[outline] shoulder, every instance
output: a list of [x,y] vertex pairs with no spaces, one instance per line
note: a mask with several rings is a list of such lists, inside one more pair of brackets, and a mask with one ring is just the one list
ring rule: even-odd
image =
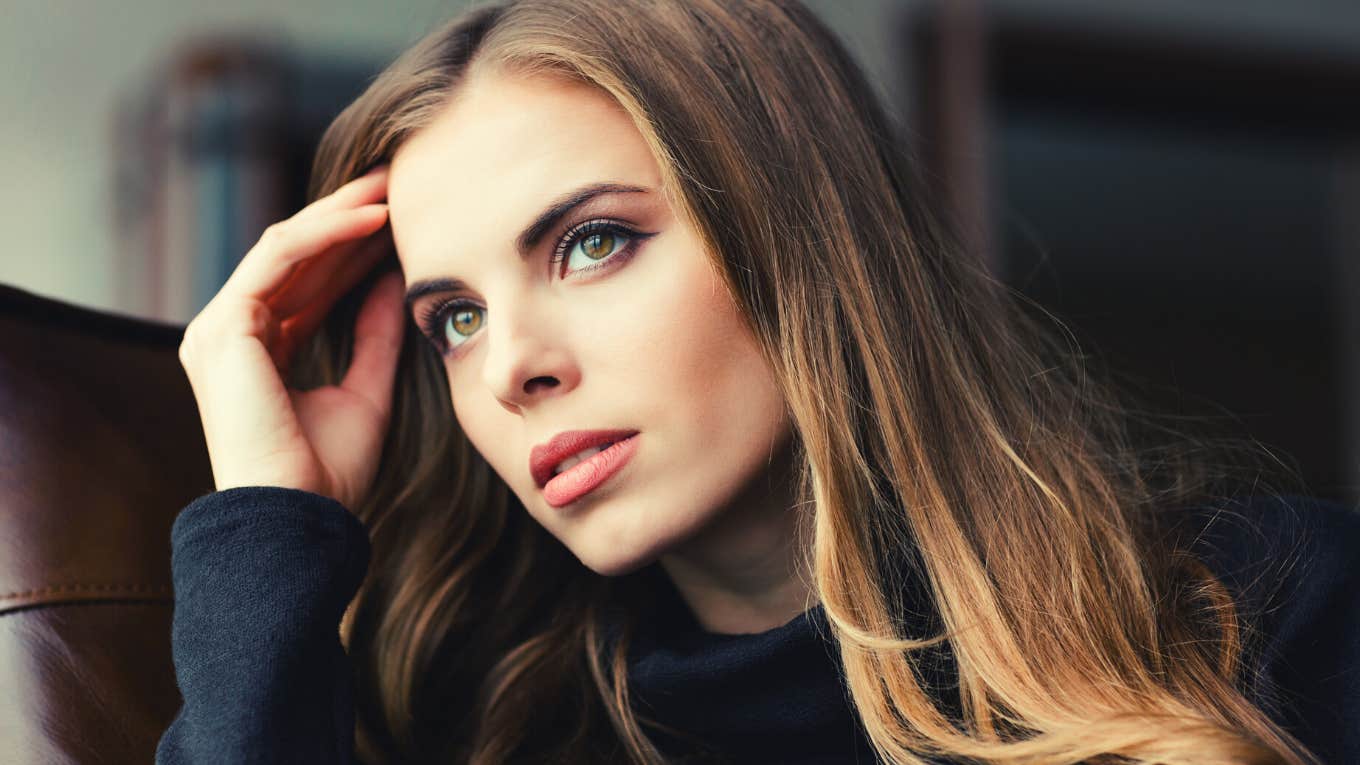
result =
[[1239,497],[1215,505],[1196,509],[1192,547],[1240,598],[1257,608],[1268,609],[1279,616],[1301,616],[1314,611],[1323,600],[1344,595],[1360,598],[1360,591],[1346,591],[1344,585],[1360,583],[1360,509],[1318,497],[1286,494]]
[[1197,510],[1194,517],[1199,521],[1190,547],[1232,591],[1240,611],[1249,669],[1262,694],[1257,701],[1328,762],[1360,761],[1360,509],[1317,497],[1287,494],[1246,497]]
[[[1278,597],[1277,587],[1293,586],[1304,589],[1297,596],[1332,588],[1337,579],[1359,575],[1354,566],[1360,553],[1360,510],[1331,500],[1296,494],[1242,496],[1213,505],[1196,508],[1192,514],[1194,534],[1190,545],[1245,596],[1269,600]],[[1260,581],[1262,575],[1271,575],[1271,581]]]

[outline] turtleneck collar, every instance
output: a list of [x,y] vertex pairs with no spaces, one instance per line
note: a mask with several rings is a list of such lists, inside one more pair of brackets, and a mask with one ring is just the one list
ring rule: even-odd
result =
[[629,683],[636,709],[662,723],[694,735],[691,742],[648,729],[652,739],[668,756],[708,749],[709,754],[675,760],[683,763],[714,762],[803,764],[826,763],[873,763],[877,761],[852,709],[842,678],[840,659],[821,605],[816,605],[782,625],[756,634],[722,634],[705,630],[664,571],[655,564],[642,574],[654,597],[629,646]]

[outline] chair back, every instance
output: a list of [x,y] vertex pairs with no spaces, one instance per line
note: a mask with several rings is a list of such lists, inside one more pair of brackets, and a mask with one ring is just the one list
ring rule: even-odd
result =
[[170,649],[173,596],[170,572],[170,529],[177,512],[197,496],[213,489],[211,469],[195,401],[176,354],[184,328],[85,308],[0,284],[0,689],[0,753],[13,765],[153,762],[156,743],[180,706]]

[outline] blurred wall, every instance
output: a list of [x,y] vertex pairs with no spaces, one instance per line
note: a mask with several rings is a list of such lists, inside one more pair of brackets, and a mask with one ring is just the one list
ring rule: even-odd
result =
[[115,261],[113,182],[114,112],[118,100],[137,90],[182,39],[207,32],[247,29],[278,37],[302,51],[334,52],[387,59],[439,20],[469,4],[442,0],[127,0],[9,0],[0,29],[0,161],[10,179],[0,187],[0,217],[4,222],[4,247],[0,259],[0,282],[82,304],[116,310],[112,265]]
[[[469,0],[237,0],[227,3],[204,0],[6,0],[0,34],[0,164],[10,176],[0,188],[0,218],[4,223],[5,247],[0,253],[0,282],[85,305],[116,310],[113,269],[113,112],[118,99],[135,90],[184,38],[207,31],[250,29],[281,37],[303,52],[353,54],[385,61],[440,20],[474,3]],[[1360,2],[1343,0],[993,0],[982,3],[988,10],[1088,20],[1100,24],[1168,29],[1194,36],[1213,35],[1250,39],[1264,46],[1308,47],[1324,54],[1354,54],[1360,47]],[[937,0],[807,0],[859,55],[899,120],[908,97],[909,74],[898,43],[898,17]]]

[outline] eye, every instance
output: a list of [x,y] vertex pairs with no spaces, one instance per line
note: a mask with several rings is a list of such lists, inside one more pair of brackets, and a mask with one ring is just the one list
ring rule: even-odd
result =
[[[631,252],[633,239],[637,237],[637,233],[619,224],[604,220],[592,220],[574,227],[563,236],[555,250],[550,262],[554,264],[565,260],[568,267],[574,262],[572,257],[579,252],[584,256],[584,260],[576,261],[587,265],[575,271],[589,271],[602,266],[590,265],[607,259],[615,253],[626,250]],[[615,249],[620,243],[620,239],[625,246],[621,249]]]
[[[559,241],[550,259],[550,265],[566,261],[563,270],[569,273],[585,272],[618,265],[632,256],[641,242],[655,234],[640,233],[620,224],[605,220],[591,220],[577,225],[565,233]],[[463,344],[485,323],[485,309],[466,299],[453,298],[437,301],[421,313],[418,323],[421,329],[439,352],[447,354]],[[574,263],[588,264],[570,271],[566,268]]]
[[[445,299],[434,303],[422,313],[418,323],[423,332],[441,353],[446,353],[462,344],[466,338],[479,329],[482,323],[480,307],[468,301],[459,299]],[[465,339],[451,344],[447,338],[449,334]],[[444,329],[446,324],[451,326],[452,333],[445,333]]]

